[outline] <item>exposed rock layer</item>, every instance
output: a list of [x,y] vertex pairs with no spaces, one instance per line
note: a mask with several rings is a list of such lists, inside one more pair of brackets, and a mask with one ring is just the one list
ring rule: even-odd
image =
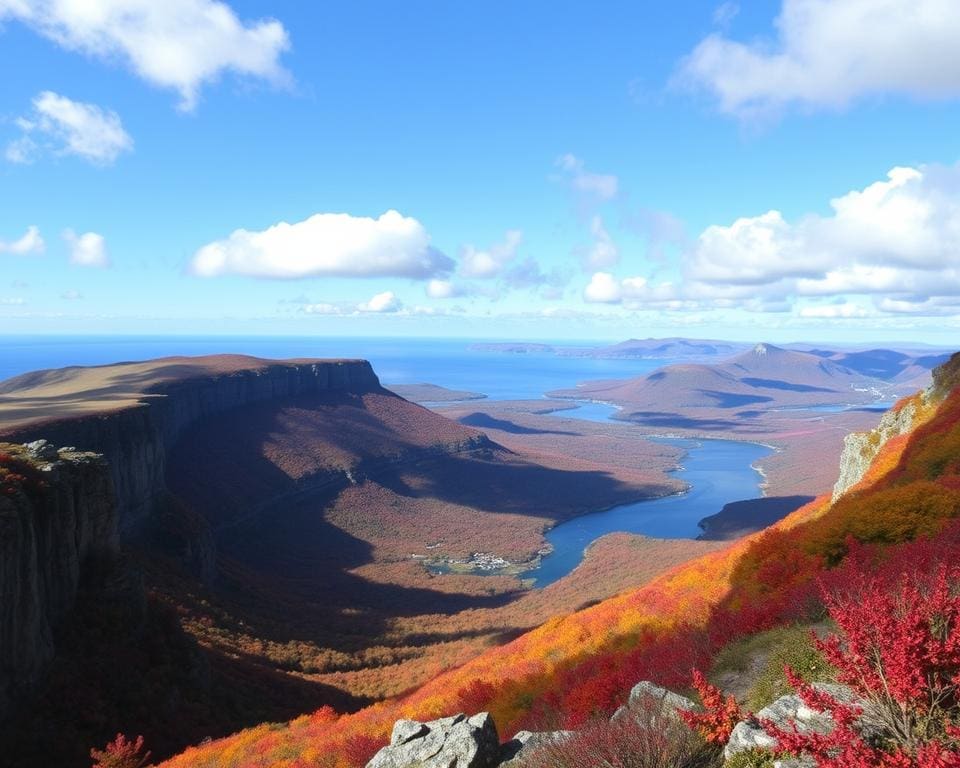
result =
[[153,388],[137,405],[107,412],[35,423],[4,430],[0,420],[0,439],[21,443],[43,438],[55,444],[75,446],[79,449],[103,454],[109,463],[117,498],[118,518],[121,531],[126,533],[140,528],[157,508],[164,496],[167,454],[187,428],[204,418],[242,406],[269,400],[334,391],[361,392],[379,388],[379,381],[367,361],[325,361],[321,362],[274,363],[218,375],[211,375],[164,383]]
[[62,451],[36,463],[44,478],[43,489],[29,494],[20,492],[7,496],[0,495],[0,718],[13,701],[34,687],[54,652],[54,630],[73,608],[85,564],[92,558],[112,556],[116,548],[116,518],[110,473],[102,457],[88,453]]

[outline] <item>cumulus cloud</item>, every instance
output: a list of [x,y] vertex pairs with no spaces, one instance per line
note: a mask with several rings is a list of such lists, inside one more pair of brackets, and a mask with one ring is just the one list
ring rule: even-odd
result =
[[69,248],[70,253],[69,258],[71,263],[78,266],[102,268],[110,266],[110,262],[104,237],[98,233],[90,232],[78,235],[72,229],[66,229],[62,235]]
[[45,246],[44,241],[37,226],[29,226],[24,234],[18,239],[14,241],[6,241],[0,240],[0,253],[7,253],[17,255],[22,255],[40,253],[44,252]]
[[287,32],[279,20],[265,19],[249,22],[241,21],[227,3],[211,0],[100,0],[95,3],[71,2],[64,0],[0,0],[0,19],[18,20],[65,49],[108,61],[122,61],[138,76],[153,85],[176,90],[181,98],[180,107],[185,110],[194,109],[202,86],[217,81],[225,72],[278,84],[286,83],[290,77],[278,60],[290,46]]
[[701,234],[685,266],[687,277],[695,282],[728,286],[771,286],[781,283],[782,290],[804,295],[827,295],[849,293],[911,292],[929,295],[943,290],[960,291],[956,258],[960,246],[960,167],[893,168],[885,179],[831,200],[832,216],[809,215],[791,224],[777,211],[735,221],[731,226],[710,226]]
[[419,221],[391,210],[375,219],[344,214],[320,213],[293,224],[282,222],[261,231],[236,230],[226,238],[205,245],[196,252],[189,267],[193,274],[204,277],[232,274],[261,278],[293,279],[319,276],[360,277],[401,277],[425,279],[444,275],[452,271],[454,264],[451,259],[431,246],[428,233]]
[[[810,214],[789,222],[777,210],[706,228],[682,256],[679,282],[654,283],[643,277],[615,280],[608,274],[588,295],[609,297],[589,300],[620,301],[652,308],[738,308],[760,312],[782,312],[794,303],[804,318],[866,317],[876,313],[849,297],[874,297],[874,308],[880,312],[910,314],[960,312],[960,165],[891,169],[886,178],[832,199],[830,215]],[[833,304],[816,303],[833,298]]]
[[472,245],[465,245],[461,250],[459,271],[464,277],[485,279],[498,276],[502,271],[515,257],[524,237],[520,230],[513,229],[507,231],[502,242],[497,243],[486,249],[479,249]]
[[61,295],[61,299],[71,301],[79,300],[83,299],[83,294],[76,290],[70,289],[71,290],[64,291]]
[[620,282],[611,274],[606,272],[598,272],[593,274],[592,278],[584,290],[584,300],[591,303],[620,303],[622,299],[622,290]]
[[600,174],[587,171],[584,164],[583,160],[572,154],[567,153],[558,158],[555,164],[561,171],[562,178],[578,196],[592,202],[606,202],[616,199],[619,193],[619,180],[617,176],[610,174]]
[[838,108],[864,96],[892,93],[924,98],[951,98],[960,95],[960,59],[955,42],[960,38],[960,6],[952,0],[783,0],[774,39],[740,42],[715,33],[701,41],[680,66],[679,79],[712,92],[723,112],[742,117],[775,113],[790,105]]
[[57,155],[73,155],[99,165],[110,165],[124,152],[133,150],[133,140],[125,130],[117,113],[92,104],[75,101],[51,91],[42,91],[33,100],[33,112],[28,116],[19,118],[16,122],[23,132],[22,136],[7,145],[5,155],[9,162],[28,163],[45,150]]
[[402,309],[402,304],[392,291],[387,291],[374,295],[370,300],[361,303],[357,305],[357,310],[366,313],[395,313]]

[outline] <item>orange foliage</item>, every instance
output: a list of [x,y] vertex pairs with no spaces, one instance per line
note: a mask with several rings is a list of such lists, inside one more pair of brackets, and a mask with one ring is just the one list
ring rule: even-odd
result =
[[583,706],[606,707],[620,694],[627,678],[618,669],[646,670],[664,662],[670,676],[699,656],[707,656],[733,636],[794,617],[803,610],[823,569],[843,556],[856,538],[884,544],[938,531],[948,518],[960,515],[960,494],[955,489],[956,463],[943,457],[960,453],[960,393],[955,391],[939,409],[921,413],[922,424],[911,436],[891,440],[881,449],[861,490],[833,506],[827,496],[815,500],[766,531],[668,571],[650,584],[575,613],[551,619],[538,628],[435,679],[405,697],[366,708],[331,723],[303,715],[282,728],[262,726],[190,750],[166,763],[167,768],[237,768],[311,766],[323,768],[351,768],[364,764],[356,758],[386,741],[395,718],[410,717],[425,720],[459,711],[461,703],[485,704],[505,736],[534,714],[549,715],[550,696],[568,706],[589,689],[591,697]]

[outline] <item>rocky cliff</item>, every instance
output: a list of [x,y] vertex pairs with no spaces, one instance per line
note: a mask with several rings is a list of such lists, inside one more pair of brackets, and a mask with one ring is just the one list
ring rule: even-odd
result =
[[871,431],[851,433],[846,436],[841,457],[838,480],[834,487],[833,496],[834,502],[861,481],[882,447],[890,440],[911,431],[920,416],[941,402],[960,382],[960,353],[956,353],[946,362],[932,371],[933,381],[927,388],[910,397],[903,399],[883,415],[877,427]]
[[33,475],[25,486],[13,481],[2,484],[0,496],[0,718],[14,700],[33,688],[54,653],[54,630],[72,609],[86,564],[95,558],[111,558],[117,550],[116,515],[111,478],[106,462],[99,455],[65,450],[59,452],[43,442],[29,449],[0,444],[1,465],[16,462],[17,470]]
[[[96,411],[74,417],[46,418],[4,427],[3,413],[0,413],[0,439],[17,444],[44,438],[56,445],[74,446],[80,450],[102,454],[108,462],[116,494],[118,524],[122,534],[132,533],[142,526],[164,498],[167,454],[187,429],[202,419],[257,402],[335,391],[365,392],[381,386],[368,361],[267,362],[247,358],[246,366],[213,373],[201,366],[177,365],[185,370],[185,376],[145,387],[132,405],[112,410]],[[6,387],[1,400],[29,399],[29,389]],[[62,398],[50,406],[54,415],[67,399]]]

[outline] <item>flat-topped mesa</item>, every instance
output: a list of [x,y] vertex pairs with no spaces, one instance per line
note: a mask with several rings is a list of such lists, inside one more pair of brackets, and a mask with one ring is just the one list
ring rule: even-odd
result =
[[109,462],[116,494],[120,531],[128,533],[138,529],[158,506],[165,491],[166,456],[186,429],[200,420],[245,405],[270,400],[342,392],[356,394],[381,390],[380,383],[368,361],[307,359],[269,360],[237,355],[218,355],[201,357],[176,357],[95,367],[77,367],[35,372],[0,382],[0,440],[20,444],[43,438],[58,446],[67,445],[104,455]]

